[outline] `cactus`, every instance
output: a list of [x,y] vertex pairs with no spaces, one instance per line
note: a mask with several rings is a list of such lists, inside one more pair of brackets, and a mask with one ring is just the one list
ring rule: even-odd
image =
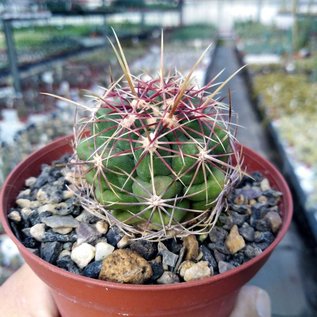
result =
[[[86,115],[79,119],[75,127],[75,144],[76,162],[81,178],[79,185],[80,198],[84,207],[91,212],[106,220],[112,225],[116,225],[127,234],[149,240],[154,240],[191,234],[204,234],[209,232],[217,221],[219,215],[225,208],[226,197],[240,177],[240,160],[234,135],[235,125],[232,121],[231,107],[214,98],[225,83],[219,86],[213,93],[208,92],[215,86],[211,83],[201,88],[196,88],[191,79],[192,74],[202,57],[194,66],[186,78],[179,74],[163,77],[163,62],[160,77],[143,80],[142,76],[136,77],[132,76],[117,37],[117,47],[112,44],[127,81],[121,79],[111,85],[101,97],[95,97],[96,104],[94,108],[85,107]],[[163,59],[163,45],[161,60]]]

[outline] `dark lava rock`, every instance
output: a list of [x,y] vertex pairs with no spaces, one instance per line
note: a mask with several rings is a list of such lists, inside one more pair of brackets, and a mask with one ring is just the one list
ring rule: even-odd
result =
[[61,243],[57,241],[53,242],[45,242],[41,244],[40,255],[42,259],[50,263],[54,264],[63,248],[63,247],[62,243]]
[[100,271],[101,271],[102,264],[102,260],[98,261],[95,261],[89,264],[85,267],[83,271],[83,275],[87,277],[98,279]]
[[239,214],[238,212],[232,212],[232,214],[231,215],[233,224],[237,224],[235,225],[240,226],[248,219],[248,215]]
[[224,229],[220,227],[215,226],[211,231],[209,234],[209,238],[211,242],[224,241],[226,238],[228,234],[228,232]]
[[176,254],[178,254],[180,251],[182,247],[182,244],[179,239],[173,238],[169,239],[168,239],[164,241],[163,240],[164,245],[168,248],[168,250]]
[[59,259],[56,261],[56,265],[60,268],[64,269],[70,272],[75,274],[79,274],[80,272],[79,268],[76,265],[73,261],[72,261],[70,256],[63,256],[63,257]]
[[10,226],[14,234],[17,238],[18,240],[22,241],[23,237],[22,239],[22,234],[18,224],[14,223],[16,222],[11,221],[10,224]]
[[32,237],[25,237],[22,241],[23,245],[28,248],[35,249],[33,248],[38,248],[40,244],[37,240]]
[[239,229],[239,232],[242,237],[246,240],[251,242],[254,241],[255,236],[255,232],[254,228],[249,225],[249,224],[245,222]]
[[202,245],[201,244],[200,249],[203,255],[202,259],[208,262],[208,266],[213,268],[214,270],[217,269],[218,265],[216,260],[212,253],[209,249],[209,248],[204,245]]
[[151,265],[153,274],[150,280],[148,281],[151,283],[155,282],[159,277],[161,277],[164,272],[163,265],[162,267],[162,263],[155,261],[151,261],[150,264]]
[[232,227],[234,223],[233,222],[232,216],[222,215],[220,215],[219,220],[221,222],[222,226],[222,228],[226,230],[230,230]]
[[251,208],[252,212],[252,216],[251,216],[254,220],[258,220],[263,218],[268,211],[268,206],[266,204],[260,203],[255,203]]
[[74,242],[77,240],[77,236],[76,234],[72,232],[72,233],[66,235],[53,232],[54,231],[46,231],[42,240],[44,242],[56,242],[54,241],[63,242]]
[[221,261],[225,261],[227,260],[228,256],[222,253],[217,250],[213,250],[213,253],[215,258],[218,263]]
[[114,226],[108,230],[108,231],[106,235],[107,241],[107,242],[113,246],[116,246],[119,241],[120,241],[123,236],[123,234],[118,227]]
[[255,232],[254,241],[258,243],[260,242],[264,242],[271,243],[274,241],[274,235],[270,232],[269,231],[263,232],[257,231]]
[[256,246],[262,250],[263,251],[272,243],[267,242],[263,241],[265,242],[256,243],[255,246]]
[[41,168],[42,168],[41,174],[38,176],[35,183],[32,187],[32,189],[38,189],[44,186],[46,184],[55,181],[55,179],[51,176],[50,175],[51,167],[45,164],[43,164]]
[[136,252],[140,255],[145,259],[147,260],[151,260],[155,258],[157,255],[158,250],[157,245],[158,244],[149,241],[143,240],[134,240],[136,241],[132,241],[130,245],[130,249]]
[[226,255],[230,255],[231,254],[230,252],[224,243],[217,241],[219,242],[214,243],[210,243],[208,244],[208,248],[213,251],[216,250]]
[[254,181],[255,182],[260,183],[264,178],[262,174],[260,172],[256,171],[252,173],[251,176],[251,177]]
[[246,257],[250,259],[253,258],[262,253],[262,250],[258,247],[254,245],[246,245],[245,250],[244,248],[244,252],[246,256]]
[[235,268],[235,265],[232,264],[224,261],[220,261],[218,264],[218,267],[219,273],[223,273],[232,269]]
[[29,215],[28,219],[30,222],[31,226],[33,226],[42,222],[41,219],[40,214],[39,216],[38,212],[33,212]]
[[45,211],[39,214],[40,222],[43,222],[44,219],[49,217],[53,215],[52,212],[48,211]]
[[229,207],[233,210],[243,215],[249,215],[250,213],[250,207],[246,205],[241,205],[233,204]]
[[240,251],[232,255],[232,257],[230,261],[230,263],[234,265],[234,266],[238,266],[244,263],[246,259],[245,260],[245,255],[243,251]]
[[77,236],[77,240],[78,244],[80,244],[86,242],[92,244],[102,235],[97,231],[96,227],[86,223],[79,223],[79,225],[76,229]]
[[261,188],[254,187],[251,187],[247,188],[241,188],[236,190],[235,193],[238,197],[238,195],[242,195],[247,199],[249,200],[258,198],[262,193],[260,189]]
[[257,221],[256,220],[255,227],[258,231],[264,231],[262,232],[269,231],[271,229],[270,226],[269,222],[265,219],[261,219]]

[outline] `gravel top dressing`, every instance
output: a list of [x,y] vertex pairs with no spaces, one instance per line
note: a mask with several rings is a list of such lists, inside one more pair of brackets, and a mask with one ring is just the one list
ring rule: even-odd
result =
[[115,226],[110,227],[107,221],[97,217],[83,208],[73,190],[74,171],[67,164],[70,156],[65,156],[51,166],[43,165],[41,175],[26,180],[25,187],[19,194],[16,200],[16,204],[11,210],[8,216],[12,230],[25,247],[46,261],[70,272],[97,279],[122,283],[143,284],[170,284],[198,279],[222,273],[238,266],[260,254],[272,243],[282,223],[278,205],[282,194],[270,187],[269,181],[256,171],[250,177],[244,176],[226,199],[227,208],[220,216],[216,225],[208,235],[189,235],[183,238],[172,238],[155,242],[143,240],[139,237],[132,237],[125,234]]

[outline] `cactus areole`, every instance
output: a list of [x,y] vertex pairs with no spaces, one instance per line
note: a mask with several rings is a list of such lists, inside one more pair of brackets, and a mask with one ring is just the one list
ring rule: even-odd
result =
[[211,83],[198,89],[191,77],[197,63],[186,77],[178,73],[163,77],[163,67],[157,79],[131,75],[119,42],[117,41],[118,49],[113,45],[116,54],[124,73],[121,79],[111,85],[101,97],[96,97],[92,107],[84,106],[85,111],[83,115],[79,115],[75,125],[75,163],[80,177],[78,183],[78,195],[84,208],[98,216],[117,226],[128,235],[150,240],[160,240],[176,236],[180,237],[192,234],[206,234],[211,230],[217,221],[219,215],[226,207],[226,196],[238,180],[240,175],[240,161],[234,135],[235,125],[232,121],[231,107],[218,98],[219,87]]

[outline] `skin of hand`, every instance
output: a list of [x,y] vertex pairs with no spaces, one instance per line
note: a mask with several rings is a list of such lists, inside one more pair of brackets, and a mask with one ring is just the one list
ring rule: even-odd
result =
[[[12,317],[60,317],[58,310],[48,288],[33,272],[29,267],[25,264],[6,281],[0,288],[0,302],[1,312],[3,316]],[[269,296],[266,291],[255,286],[244,286],[239,293],[234,311],[231,313],[230,317],[271,317],[271,305]]]
[[57,308],[48,288],[33,272],[25,263],[21,268],[10,277],[0,288],[0,298],[1,316],[12,317],[60,317]]
[[271,317],[271,305],[270,298],[267,292],[264,290],[255,286],[251,286],[247,285],[242,288],[238,295],[237,301],[234,310],[229,317]]

